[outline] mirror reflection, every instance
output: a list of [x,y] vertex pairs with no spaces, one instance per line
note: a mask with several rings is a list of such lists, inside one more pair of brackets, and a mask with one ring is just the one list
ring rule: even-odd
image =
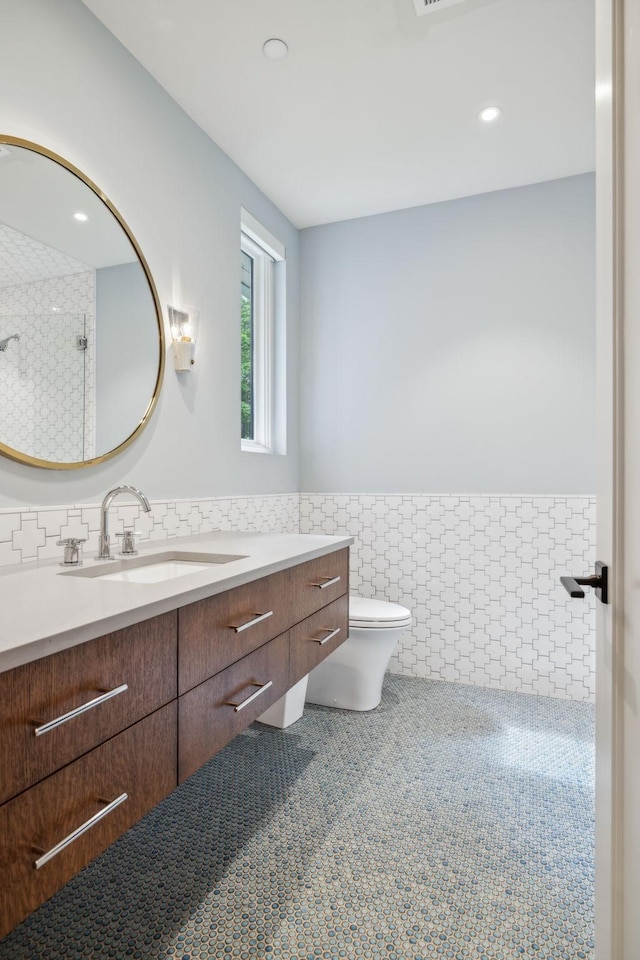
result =
[[4,139],[0,141],[0,451],[21,461],[59,468],[87,465],[113,454],[146,423],[157,398],[163,363],[162,323],[151,278],[127,228],[81,174],[38,148]]

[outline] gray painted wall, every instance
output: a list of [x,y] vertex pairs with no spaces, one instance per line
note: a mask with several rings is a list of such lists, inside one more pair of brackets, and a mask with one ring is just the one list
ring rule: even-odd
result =
[[302,490],[322,492],[589,493],[595,490],[595,405],[594,176],[587,175],[304,230],[301,234],[301,434]]
[[[3,0],[0,44],[0,131],[42,144],[75,164],[103,190],[125,218],[147,259],[163,306],[189,304],[200,309],[200,332],[194,373],[176,376],[169,354],[161,400],[152,420],[139,439],[115,459],[84,471],[45,471],[0,458],[0,507],[96,501],[111,487],[126,480],[140,487],[151,497],[171,498],[294,491],[299,488],[297,435],[298,271],[298,232],[231,161],[186,115],[78,0]],[[239,237],[241,205],[247,209],[287,246],[287,339],[289,350],[286,373],[289,388],[286,456],[241,455],[239,439]]]
[[[3,0],[0,49],[0,131],[36,141],[66,157],[96,182],[123,214],[147,258],[163,306],[189,304],[200,308],[200,331],[195,372],[176,376],[170,353],[159,407],[142,436],[116,459],[85,471],[43,471],[0,458],[0,507],[96,501],[113,485],[130,481],[157,498],[294,491],[591,492],[594,487],[593,177],[586,176],[306,230],[302,235],[304,286],[301,340],[298,322],[298,233],[263,194],[183,112],[78,0]],[[238,234],[241,204],[287,246],[287,455],[270,457],[239,452]],[[299,416],[305,424],[298,447]]]

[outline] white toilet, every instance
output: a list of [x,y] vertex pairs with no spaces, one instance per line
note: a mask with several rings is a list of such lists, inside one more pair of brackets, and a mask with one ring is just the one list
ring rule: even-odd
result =
[[411,624],[411,612],[404,607],[384,601],[356,596],[349,596],[349,637],[309,674],[306,696],[306,702],[349,710],[364,711],[372,710],[380,704],[382,687],[385,671],[398,640]]

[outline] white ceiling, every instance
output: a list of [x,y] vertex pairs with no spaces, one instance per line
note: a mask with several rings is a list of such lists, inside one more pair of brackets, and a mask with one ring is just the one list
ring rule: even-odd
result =
[[[48,157],[13,144],[4,144],[0,156],[0,207],[3,225],[13,229],[3,232],[2,256],[4,271],[10,281],[12,269],[15,276],[24,278],[13,282],[26,282],[23,270],[25,257],[31,261],[32,279],[42,270],[39,279],[136,261],[136,254],[128,238],[118,222],[96,193],[71,172]],[[80,223],[72,217],[75,212],[85,212],[88,221]]]
[[[594,169],[594,0],[471,0],[418,17],[413,0],[83,0],[86,4],[189,114],[299,228],[582,173]],[[290,54],[282,61],[268,61],[261,51],[265,39],[284,38]],[[499,103],[504,114],[494,126],[483,125],[476,119],[480,108]]]

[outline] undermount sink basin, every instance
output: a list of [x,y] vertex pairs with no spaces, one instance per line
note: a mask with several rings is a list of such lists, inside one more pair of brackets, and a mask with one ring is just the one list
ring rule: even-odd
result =
[[242,555],[171,551],[167,551],[158,554],[115,561],[102,561],[99,565],[65,571],[63,575],[67,575],[88,578],[98,578],[102,580],[129,583],[157,583],[204,571],[217,564],[224,564],[246,558]]

